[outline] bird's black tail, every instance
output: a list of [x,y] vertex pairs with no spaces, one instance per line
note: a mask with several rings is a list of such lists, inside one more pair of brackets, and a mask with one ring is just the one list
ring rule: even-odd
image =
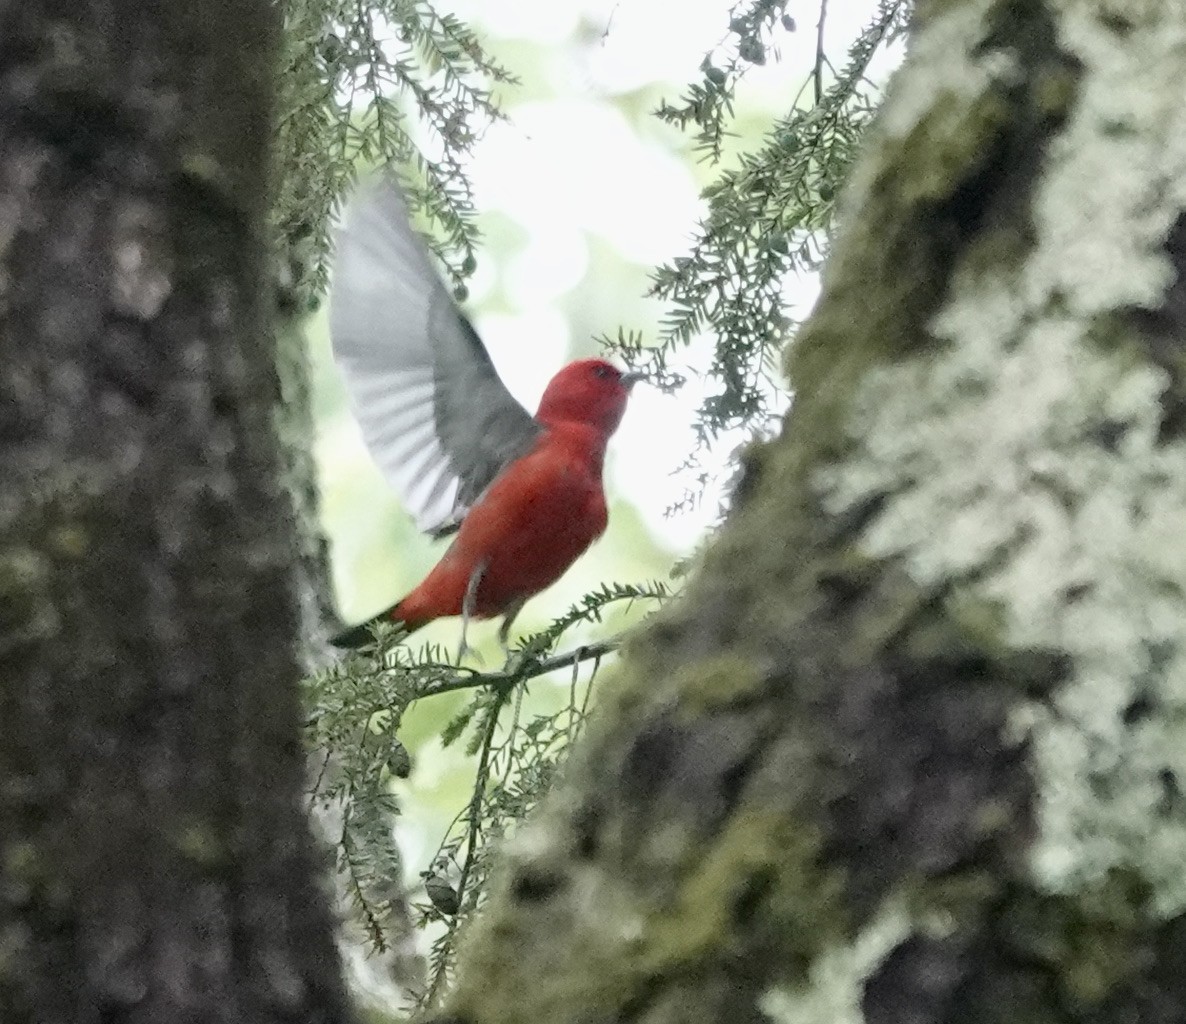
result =
[[373,641],[372,622],[368,621],[345,630],[332,638],[330,642],[335,647],[345,649],[358,649]]
[[332,638],[330,642],[333,646],[343,649],[357,649],[373,643],[374,637],[374,627],[381,623],[393,623],[402,629],[405,635],[413,631],[400,621],[397,613],[399,602],[379,614],[355,626],[348,628]]

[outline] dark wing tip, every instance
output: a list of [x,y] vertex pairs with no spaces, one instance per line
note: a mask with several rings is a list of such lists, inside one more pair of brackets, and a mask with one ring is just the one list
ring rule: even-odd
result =
[[441,539],[454,534],[460,529],[461,521],[461,517],[455,516],[442,524],[425,531],[434,540]]
[[414,627],[410,627],[399,619],[398,614],[399,602],[379,614],[357,625],[344,630],[332,638],[330,642],[334,647],[345,649],[355,649],[375,645],[375,628],[385,623],[396,628],[397,633],[387,633],[386,636],[405,636],[414,631]]
[[372,643],[374,639],[371,620],[345,630],[332,638],[329,642],[335,647],[341,649],[358,649]]

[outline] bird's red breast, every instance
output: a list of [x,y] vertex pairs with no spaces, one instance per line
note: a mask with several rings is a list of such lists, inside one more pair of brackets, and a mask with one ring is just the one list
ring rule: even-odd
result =
[[394,608],[393,617],[413,628],[439,617],[460,614],[467,586],[477,566],[485,566],[476,594],[474,613],[477,618],[491,618],[552,585],[607,527],[607,510],[601,479],[604,443],[592,429],[582,425],[565,424],[548,429],[530,453],[511,463],[467,515],[448,550],[424,581]]

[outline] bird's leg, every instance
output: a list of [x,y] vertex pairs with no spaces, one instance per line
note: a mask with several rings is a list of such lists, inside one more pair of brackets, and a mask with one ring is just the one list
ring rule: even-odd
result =
[[503,620],[498,632],[498,640],[506,659],[506,665],[510,664],[512,656],[509,648],[508,637],[509,631],[515,619],[526,602],[526,598],[520,598],[511,603],[505,611]]
[[488,563],[485,559],[476,565],[469,579],[463,600],[462,613],[462,625],[461,640],[458,655],[458,665],[466,655],[472,653],[477,657],[476,652],[471,649],[467,642],[467,632],[469,623],[475,612],[478,588],[485,573]]

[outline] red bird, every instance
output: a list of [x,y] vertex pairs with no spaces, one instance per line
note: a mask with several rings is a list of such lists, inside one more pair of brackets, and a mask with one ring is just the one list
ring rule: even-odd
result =
[[608,519],[601,475],[607,443],[622,418],[632,386],[644,375],[624,372],[602,359],[584,359],[562,368],[548,384],[534,418],[510,395],[498,376],[482,342],[445,289],[409,219],[399,187],[386,176],[357,193],[338,236],[330,315],[332,345],[368,449],[423,531],[438,536],[457,534],[438,564],[412,592],[377,617],[334,638],[335,645],[354,648],[370,641],[370,624],[389,620],[412,631],[440,617],[462,615],[462,653],[468,619],[504,616],[498,638],[505,649],[511,623],[526,601],[555,582],[604,530]]

